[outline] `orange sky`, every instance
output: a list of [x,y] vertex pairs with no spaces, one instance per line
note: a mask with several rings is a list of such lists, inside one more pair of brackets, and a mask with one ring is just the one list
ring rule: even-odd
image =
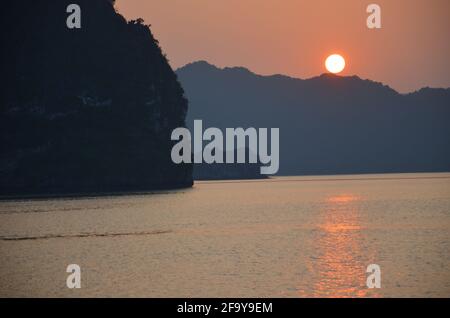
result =
[[[385,83],[402,92],[409,92],[425,86],[450,87],[450,36],[450,0],[290,0],[116,0],[116,9],[128,19],[143,18],[147,24],[151,24],[154,35],[159,40],[173,67],[177,68],[192,61],[205,60],[218,66],[244,66],[259,74],[284,74],[301,78],[307,78],[325,73],[324,64],[325,57],[332,53],[340,53],[347,59],[347,67],[341,75],[356,75]],[[366,6],[372,3],[378,3],[382,9],[382,30],[369,30],[366,25]]]

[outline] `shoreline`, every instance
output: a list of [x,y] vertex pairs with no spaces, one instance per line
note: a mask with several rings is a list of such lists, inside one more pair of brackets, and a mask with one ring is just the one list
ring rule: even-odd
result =
[[119,196],[136,195],[159,194],[165,194],[186,189],[192,189],[194,185],[194,179],[192,182],[184,184],[180,184],[173,186],[169,186],[151,187],[139,189],[114,189],[106,191],[95,190],[77,191],[52,191],[37,193],[39,192],[31,193],[22,193],[0,194],[0,202],[9,201],[34,200],[61,199],[67,199],[90,198],[98,197]]
[[[76,191],[63,191],[51,190],[39,192],[20,193],[0,194],[0,202],[10,201],[33,200],[62,199],[74,199],[81,198],[136,195],[161,194],[167,194],[183,190],[194,189],[195,183],[204,184],[212,183],[255,182],[265,181],[274,182],[287,182],[298,181],[302,182],[345,181],[365,181],[370,180],[374,181],[389,180],[405,180],[428,179],[449,179],[450,176],[430,176],[430,174],[450,174],[447,170],[441,172],[416,172],[394,173],[378,173],[356,174],[335,174],[313,175],[285,175],[261,178],[256,178],[236,179],[232,178],[214,179],[194,179],[190,182],[171,186],[166,186],[146,187],[131,189],[126,189],[118,187],[107,191],[96,190]],[[383,175],[397,175],[394,177],[381,176]],[[276,177],[287,178],[291,178],[280,180]],[[407,176],[411,174],[424,176]]]

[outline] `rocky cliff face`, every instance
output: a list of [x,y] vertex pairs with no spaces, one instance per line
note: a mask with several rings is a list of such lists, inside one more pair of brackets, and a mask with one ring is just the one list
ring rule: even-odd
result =
[[81,10],[81,29],[68,29],[66,7],[74,1],[37,1],[11,1],[1,7],[3,91],[0,112],[1,147],[0,168],[0,194],[45,193],[142,190],[188,186],[192,184],[192,167],[188,165],[173,165],[170,155],[171,148],[170,133],[174,128],[184,126],[188,102],[183,96],[183,91],[151,31],[141,20],[128,22],[116,12],[110,0],[77,0]]

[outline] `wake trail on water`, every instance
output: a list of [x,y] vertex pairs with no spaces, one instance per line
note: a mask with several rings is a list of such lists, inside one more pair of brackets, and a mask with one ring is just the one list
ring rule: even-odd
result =
[[51,234],[39,236],[0,236],[0,240],[7,241],[14,241],[35,240],[55,239],[60,238],[77,238],[100,237],[108,237],[131,236],[139,236],[152,235],[165,234],[173,232],[172,230],[159,230],[157,231],[130,232],[128,233],[91,233],[69,234]]

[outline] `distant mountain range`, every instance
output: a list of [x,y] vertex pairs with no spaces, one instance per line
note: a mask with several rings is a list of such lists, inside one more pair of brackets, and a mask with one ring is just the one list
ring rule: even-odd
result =
[[205,127],[217,127],[223,129],[230,127],[280,128],[280,175],[410,172],[450,171],[450,89],[424,88],[411,94],[401,94],[386,85],[354,76],[344,77],[327,74],[308,79],[298,79],[281,75],[261,76],[241,67],[221,69],[203,61],[185,65],[176,71],[190,104],[186,124],[192,129],[194,119],[202,119]]

